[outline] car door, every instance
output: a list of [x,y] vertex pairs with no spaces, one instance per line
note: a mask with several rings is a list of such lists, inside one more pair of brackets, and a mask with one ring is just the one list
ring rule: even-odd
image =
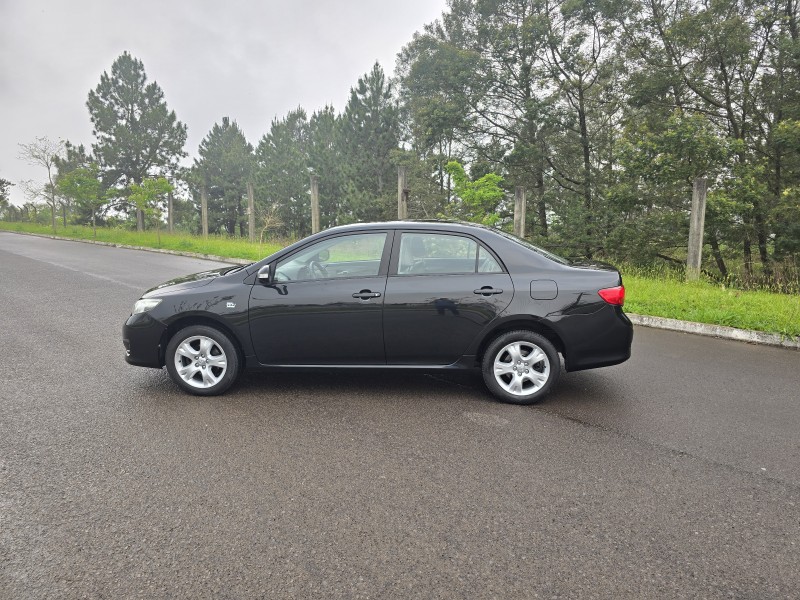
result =
[[336,235],[313,243],[278,261],[272,268],[272,277],[269,284],[256,283],[251,292],[249,308],[251,334],[258,361],[266,365],[337,365],[386,364],[382,326],[382,311],[392,236],[390,231],[370,231]]
[[384,303],[384,333],[387,361],[389,365],[447,365],[457,361],[479,333],[509,305],[513,296],[512,280],[495,255],[471,236],[441,232],[405,231],[398,232],[389,272]]

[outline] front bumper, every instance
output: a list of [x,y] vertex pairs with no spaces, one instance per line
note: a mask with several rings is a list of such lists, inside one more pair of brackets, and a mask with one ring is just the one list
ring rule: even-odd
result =
[[125,361],[132,365],[155,368],[161,368],[163,364],[162,357],[163,353],[162,345],[167,327],[146,313],[140,313],[130,316],[123,326],[123,343],[125,347]]

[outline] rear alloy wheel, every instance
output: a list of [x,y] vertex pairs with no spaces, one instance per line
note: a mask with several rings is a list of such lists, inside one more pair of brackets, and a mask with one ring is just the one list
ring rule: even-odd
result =
[[173,336],[167,346],[165,360],[168,372],[175,383],[191,394],[208,396],[221,394],[231,386],[237,377],[239,369],[239,359],[236,349],[227,335],[214,327],[198,325],[182,329]]
[[504,333],[491,342],[483,356],[482,371],[485,383],[490,391],[501,401],[516,404],[532,404],[543,398],[558,379],[561,367],[558,354],[551,342],[539,334],[525,330]]

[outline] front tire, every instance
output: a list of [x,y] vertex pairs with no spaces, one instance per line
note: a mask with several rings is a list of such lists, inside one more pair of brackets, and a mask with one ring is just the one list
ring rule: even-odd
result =
[[489,344],[483,356],[482,373],[486,386],[498,400],[508,403],[526,405],[538,402],[548,393],[559,377],[561,368],[559,356],[553,344],[541,335],[525,329],[501,334]]
[[166,348],[165,361],[168,373],[174,382],[185,391],[193,395],[210,396],[222,394],[233,384],[238,375],[240,364],[239,357],[233,342],[225,333],[211,326],[195,325],[180,330],[170,340]]

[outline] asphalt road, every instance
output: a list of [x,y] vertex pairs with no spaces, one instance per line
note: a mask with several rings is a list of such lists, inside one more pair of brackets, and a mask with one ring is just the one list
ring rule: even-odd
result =
[[213,263],[193,259],[0,233],[0,599],[83,598],[800,598],[800,356],[798,352],[641,328],[636,329],[633,359],[617,367],[565,375],[552,395],[536,408],[495,404],[475,376],[377,373],[246,374],[225,397],[201,399],[182,394],[163,372],[128,366],[123,359],[121,325],[141,291],[172,276],[209,268]]

